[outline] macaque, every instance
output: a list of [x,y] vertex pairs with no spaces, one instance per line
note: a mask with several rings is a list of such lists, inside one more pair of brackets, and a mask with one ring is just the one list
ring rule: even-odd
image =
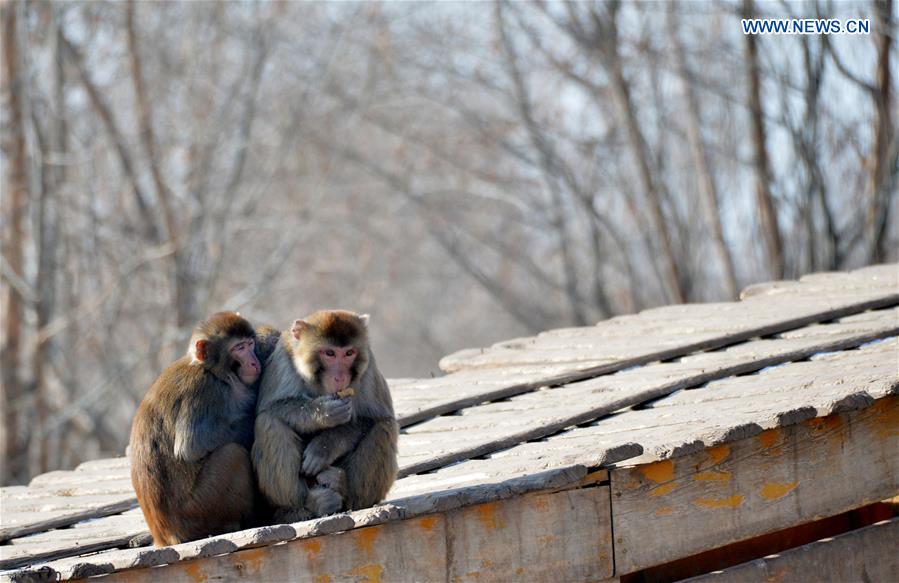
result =
[[131,472],[132,483],[155,544],[161,546],[175,544],[252,526],[256,494],[249,451],[253,441],[255,394],[248,388],[260,378],[261,366],[255,351],[255,333],[249,322],[235,312],[219,312],[197,326],[192,334],[188,354],[169,366],[149,389],[134,418],[130,440]]
[[395,479],[397,470],[396,449],[398,429],[387,384],[377,367],[368,342],[368,316],[336,310],[316,312],[304,319],[295,321],[291,329],[285,332],[266,364],[260,387],[252,458],[261,494],[274,508],[274,519],[280,522],[293,522],[345,510],[368,507],[383,499]]

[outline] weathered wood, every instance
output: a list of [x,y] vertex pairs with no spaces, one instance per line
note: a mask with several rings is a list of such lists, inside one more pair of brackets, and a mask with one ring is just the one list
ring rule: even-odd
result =
[[[496,344],[488,349],[467,349],[445,357],[440,362],[441,369],[449,373],[467,369],[545,363],[577,362],[583,360],[626,359],[657,351],[661,354],[689,345],[692,351],[708,349],[821,321],[829,311],[836,318],[867,309],[896,305],[898,299],[899,278],[895,265],[877,267],[876,273],[859,271],[847,274],[824,274],[816,278],[807,278],[776,293],[750,294],[741,302],[668,306],[650,309],[635,315],[621,316],[602,322],[593,327],[545,332],[534,337]],[[595,340],[585,344],[577,341],[586,334]],[[627,340],[641,340],[636,344]],[[591,345],[600,345],[597,351]],[[665,359],[675,355],[657,358]]]
[[4,511],[0,514],[0,543],[29,534],[70,525],[85,519],[101,517],[119,513],[138,506],[130,481],[129,462],[125,457],[86,462],[79,465],[75,470],[51,472],[34,477],[27,488],[15,487],[0,489],[0,502]]
[[[873,309],[879,309],[899,304],[899,294],[878,295],[869,301],[835,303],[840,307],[809,313],[807,302],[796,302],[792,305],[778,305],[775,315],[756,305],[752,310],[734,310],[739,303],[719,305],[699,304],[706,309],[705,316],[673,325],[667,336],[661,337],[654,323],[617,322],[616,326],[625,328],[627,336],[614,343],[608,338],[598,336],[579,349],[584,355],[569,346],[560,350],[560,355],[554,356],[543,350],[495,349],[500,352],[478,352],[478,356],[465,355],[458,357],[466,364],[457,368],[447,365],[449,377],[466,372],[483,372],[499,367],[512,369],[554,360],[559,368],[567,364],[568,370],[488,391],[466,391],[471,394],[456,395],[451,393],[444,398],[421,406],[418,411],[399,417],[403,426],[486,402],[498,400],[533,391],[544,386],[555,386],[576,382],[659,361],[669,360],[697,352],[714,350],[758,337],[763,337]],[[694,332],[698,328],[709,325],[709,321],[726,330],[737,329],[737,331]],[[651,318],[655,309],[632,317]],[[669,309],[686,310],[689,306],[676,306]],[[488,362],[482,366],[475,364],[481,360]]]
[[[186,545],[143,551],[119,552],[57,562],[53,571],[22,571],[10,576],[12,581],[24,581],[36,576],[71,578],[111,573],[110,581],[182,581],[246,578],[261,580],[374,580],[413,581],[508,580],[510,575],[535,580],[591,580],[612,575],[612,544],[608,485],[597,486],[595,482],[608,476],[606,472],[581,478],[585,488],[529,494],[502,501],[495,501],[352,530],[327,536],[300,539],[278,545],[240,549],[199,541],[206,551],[190,556]],[[158,553],[173,552],[164,571],[145,568],[133,558],[141,554],[154,558],[152,564],[159,564]]]
[[533,391],[545,386],[563,382],[582,370],[597,366],[595,361],[580,363],[568,363],[554,366],[542,365],[511,366],[498,369],[460,372],[407,385],[396,392],[395,406],[398,422],[401,427],[406,427],[437,416],[457,411],[475,405]]
[[[844,350],[899,333],[899,312],[889,309],[877,320],[827,326],[830,330],[823,338],[813,332],[808,338],[797,337],[760,341],[764,345],[754,350],[750,342],[733,351],[712,352],[697,366],[689,360],[645,366],[628,374],[615,375],[567,385],[556,389],[520,395],[497,405],[483,405],[467,409],[462,415],[442,417],[424,422],[407,430],[400,438],[400,477],[431,470],[462,460],[484,455],[556,433],[566,428],[585,423],[624,408],[718,379],[751,372],[812,356],[823,351]],[[442,438],[446,431],[453,431],[452,439]],[[611,463],[625,458],[605,460]]]
[[611,577],[613,573],[612,533],[609,512],[609,491],[607,485],[548,494],[534,494],[499,503],[487,503],[449,513],[446,519],[449,559],[447,581],[588,581]]
[[588,474],[584,466],[568,466],[543,472],[533,473],[497,482],[490,482],[487,475],[476,476],[466,487],[435,487],[429,494],[406,497],[367,509],[293,524],[251,529],[169,547],[144,549],[112,550],[81,558],[64,559],[4,573],[4,577],[13,581],[50,580],[63,580],[109,573],[122,570],[147,567],[219,556],[225,554],[371,526],[376,526],[455,510],[470,505],[505,500],[537,491],[553,491],[595,484],[597,480],[604,479],[607,474]]
[[838,536],[819,541],[733,567],[686,580],[692,583],[755,583],[761,581],[776,581],[781,583],[814,581],[822,583],[859,583],[899,581],[899,517]]
[[129,497],[121,497],[121,500],[108,504],[91,504],[88,509],[73,511],[69,509],[59,511],[59,516],[46,519],[43,512],[36,515],[30,515],[32,521],[22,526],[4,528],[0,529],[0,542],[5,542],[15,538],[56,528],[66,527],[86,519],[100,518],[105,516],[114,515],[135,508],[138,504],[136,499],[133,495]]
[[11,540],[8,544],[0,545],[0,569],[9,569],[40,562],[114,548],[124,548],[132,546],[145,546],[150,541],[140,542],[142,534],[149,534],[140,510],[136,509],[121,514],[108,516],[101,520],[96,519],[84,521],[69,528],[53,530]]
[[618,575],[631,572],[837,513],[895,495],[899,488],[899,397],[887,397],[860,411],[809,420],[789,427],[765,431],[754,437],[686,456],[639,466],[614,469],[611,474],[613,524],[615,528],[615,562]]
[[[446,548],[445,519],[441,514],[358,529],[329,536],[294,541],[284,544],[239,551],[222,556],[178,562],[165,567],[164,580],[169,583],[243,579],[266,581],[434,581],[444,579],[446,571]],[[163,574],[155,569],[136,569],[110,575],[107,580],[134,583],[141,581],[158,582]]]

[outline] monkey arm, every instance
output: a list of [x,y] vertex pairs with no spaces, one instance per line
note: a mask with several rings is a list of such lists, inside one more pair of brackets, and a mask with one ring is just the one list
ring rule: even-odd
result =
[[230,439],[232,431],[230,424],[216,415],[201,410],[197,407],[185,404],[181,409],[175,422],[174,454],[176,458],[188,462],[195,462],[232,440]]
[[304,475],[314,476],[354,449],[358,444],[367,429],[371,426],[371,422],[363,419],[345,424],[323,431],[314,437],[308,444],[304,452],[302,468]]
[[299,434],[309,434],[333,427],[348,422],[352,415],[352,406],[347,402],[331,397],[320,397],[313,399],[302,397],[291,397],[278,400],[266,407],[265,411],[279,418]]

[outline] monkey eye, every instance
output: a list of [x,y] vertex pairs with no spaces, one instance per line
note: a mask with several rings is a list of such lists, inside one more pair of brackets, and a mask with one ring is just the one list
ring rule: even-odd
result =
[[334,357],[335,355],[335,351],[332,349],[327,349],[326,351],[325,349],[325,354],[330,357]]
[[355,350],[354,349],[350,349],[346,351],[346,356],[352,356],[355,354]]

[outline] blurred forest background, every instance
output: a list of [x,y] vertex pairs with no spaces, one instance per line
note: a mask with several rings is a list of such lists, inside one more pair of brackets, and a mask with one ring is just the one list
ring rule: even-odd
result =
[[[132,413],[157,373],[185,351],[192,324],[219,309],[237,309],[253,321],[281,327],[319,307],[344,307],[372,314],[374,347],[387,377],[438,375],[436,360],[452,351],[560,326],[579,325],[665,303],[734,299],[747,283],[897,259],[897,7],[892,1],[791,3],[738,0],[679,3],[421,2],[135,2],[6,0],[2,5],[2,440],[3,484],[21,483],[38,473],[125,451]],[[743,36],[739,20],[743,17],[870,18],[870,35]]]

